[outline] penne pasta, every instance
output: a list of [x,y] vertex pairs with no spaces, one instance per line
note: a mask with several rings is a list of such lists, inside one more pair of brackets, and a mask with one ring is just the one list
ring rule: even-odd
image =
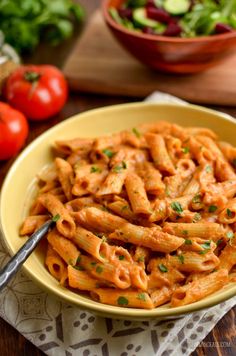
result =
[[151,207],[144,187],[144,183],[140,177],[137,174],[133,173],[129,173],[126,178],[125,183],[125,185],[129,199],[130,203],[131,203],[132,209],[135,214],[145,214],[150,215],[151,213]]
[[198,301],[217,291],[225,285],[236,282],[236,148],[227,142],[219,141],[217,135],[211,129],[199,127],[184,127],[170,122],[156,121],[135,126],[123,131],[96,138],[75,138],[56,141],[53,150],[55,157],[53,162],[37,174],[38,190],[29,212],[19,230],[21,236],[30,235],[52,216],[56,223],[54,228],[47,234],[45,264],[49,272],[62,286],[73,288],[72,292],[90,296],[98,302],[121,307],[152,309],[168,303],[164,308],[177,307]]
[[95,291],[91,292],[91,298],[102,303],[107,304],[118,306],[136,308],[151,309],[154,307],[151,299],[147,293],[134,291],[131,290],[127,291],[120,291],[112,289],[105,289],[99,288],[101,289],[96,289]]

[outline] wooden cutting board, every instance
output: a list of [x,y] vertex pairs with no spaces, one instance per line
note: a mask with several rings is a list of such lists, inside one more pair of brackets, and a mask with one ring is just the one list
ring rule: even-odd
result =
[[100,11],[97,11],[92,17],[85,30],[82,36],[76,44],[64,67],[64,72],[69,82],[71,89],[84,92],[99,93],[111,95],[120,95],[136,97],[144,97],[156,90],[169,93],[194,103],[210,104],[236,106],[236,54],[228,59],[221,64],[203,73],[192,75],[176,75],[162,74],[147,68],[141,64],[121,47],[119,43],[114,38],[105,24]]

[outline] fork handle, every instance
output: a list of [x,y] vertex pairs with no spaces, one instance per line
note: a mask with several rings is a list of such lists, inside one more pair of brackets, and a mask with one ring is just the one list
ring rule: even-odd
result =
[[40,227],[37,231],[33,233],[27,241],[19,250],[10,260],[6,265],[0,272],[0,291],[7,285],[9,281],[16,273],[20,268],[25,261],[36,247],[39,242],[42,238],[49,230],[55,223],[53,220],[49,220],[51,221],[48,221]]

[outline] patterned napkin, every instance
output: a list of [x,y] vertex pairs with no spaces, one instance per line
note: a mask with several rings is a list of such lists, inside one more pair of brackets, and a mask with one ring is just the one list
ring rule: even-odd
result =
[[[194,313],[178,319],[167,320],[135,322],[127,320],[123,321],[99,317],[73,306],[61,302],[54,297],[42,291],[20,271],[11,282],[0,294],[0,316],[9,323],[34,344],[48,355],[55,356],[76,356],[80,355],[87,356],[147,356],[190,355],[221,318],[236,304],[236,298],[231,299],[207,310]],[[157,92],[148,97],[147,101],[162,102],[173,102],[186,105],[184,101],[166,94]],[[4,266],[9,258],[8,254],[0,236],[0,269]],[[222,345],[227,348],[231,345]]]

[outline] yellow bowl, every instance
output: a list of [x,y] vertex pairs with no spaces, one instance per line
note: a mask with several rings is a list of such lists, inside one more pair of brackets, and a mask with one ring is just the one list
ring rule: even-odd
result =
[[[228,116],[202,107],[189,105],[185,106],[166,104],[134,103],[114,106],[93,110],[75,116],[55,126],[40,136],[26,148],[12,166],[3,185],[0,201],[0,214],[2,231],[7,246],[11,254],[15,254],[25,241],[25,238],[19,238],[19,227],[27,213],[32,197],[35,177],[40,170],[52,160],[50,148],[55,140],[77,137],[92,137],[111,133],[132,127],[143,122],[165,120],[185,126],[203,126],[213,129],[222,139],[234,144],[236,133],[236,122]],[[24,271],[43,288],[67,302],[72,303],[82,308],[90,310],[97,314],[110,317],[143,320],[152,318],[175,317],[201,309],[210,307],[231,297],[236,294],[236,283],[229,284],[222,290],[213,294],[202,300],[186,306],[171,308],[167,305],[151,310],[129,309],[97,303],[89,298],[73,292],[59,285],[57,281],[50,275],[44,266],[42,250],[37,249],[24,264]]]

